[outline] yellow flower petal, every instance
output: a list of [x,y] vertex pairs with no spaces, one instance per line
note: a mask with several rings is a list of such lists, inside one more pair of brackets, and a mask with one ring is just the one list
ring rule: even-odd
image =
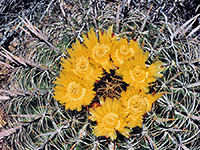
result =
[[73,76],[68,75],[68,77],[65,73],[61,73],[60,78],[57,78],[57,82],[56,80],[55,83],[58,84],[54,89],[54,94],[55,94],[54,98],[62,104],[64,104],[66,109],[76,110],[80,111],[82,109],[82,105],[88,105],[91,103],[94,96],[94,91],[92,91],[93,87],[91,86],[93,85],[88,83],[87,85],[83,86],[84,82],[76,76],[73,75]]
[[111,51],[113,47],[113,41],[115,41],[117,39],[116,36],[112,36],[112,27],[109,27],[109,28],[106,34],[106,32],[100,33],[99,31],[99,40],[97,40],[97,35],[96,37],[95,33],[92,28],[89,33],[88,31],[88,37],[84,35],[83,34],[84,43],[88,49],[89,52],[90,50],[91,56],[91,61],[93,61],[93,64],[97,64],[101,67],[105,69],[107,70],[105,71],[109,71],[109,69],[112,69],[112,65],[110,61],[110,59]]
[[162,77],[161,71],[165,70],[165,68],[163,68],[159,67],[163,65],[164,64],[160,61],[156,61],[158,62],[151,64],[148,68],[145,63],[147,59],[148,55],[148,53],[144,53],[144,54],[139,52],[138,54],[134,59],[126,60],[122,66],[121,65],[118,71],[117,69],[117,73],[121,75],[122,75],[124,81],[129,84],[136,89],[141,90],[148,92],[148,89],[149,83],[157,81],[155,77]]
[[128,122],[128,126],[131,128],[133,128],[137,126],[141,127],[142,125],[142,121],[143,115],[147,112],[145,111],[150,111],[153,103],[159,98],[162,96],[162,93],[158,93],[150,95],[151,94],[147,94],[144,92],[140,92],[131,87],[128,87],[126,93],[125,91],[121,93],[121,97],[120,99],[122,103],[123,108],[126,115],[126,121]]
[[68,58],[68,60],[62,59],[63,62],[62,65],[64,69],[61,71],[69,73],[67,74],[70,74],[70,72],[72,72],[82,79],[89,81],[93,81],[93,82],[99,78],[103,72],[104,71],[100,68],[99,68],[91,63],[90,58],[91,56],[89,52],[85,47],[81,46],[78,47],[78,46],[80,43],[81,42],[77,41],[77,47],[75,46],[74,45],[73,50],[68,50],[72,58]]
[[124,105],[125,110],[124,110],[127,115],[131,114],[135,114],[135,115],[137,114],[142,115],[146,113],[147,107],[147,102],[144,96],[136,90],[133,88],[128,88],[126,92],[124,90],[121,94],[121,98],[120,99],[122,103],[123,107]]
[[138,90],[143,90],[147,92],[148,90],[148,84],[147,79],[149,76],[148,70],[147,69],[145,65],[146,64],[136,65],[135,60],[130,59],[132,60],[127,61],[129,60],[125,61],[125,62],[119,69],[118,73],[122,75],[123,79],[126,83],[130,84],[130,86],[131,86]]
[[141,129],[142,125],[143,119],[142,121],[143,116],[138,114],[137,115],[133,114],[135,115],[131,114],[127,116],[126,121],[129,123],[127,123],[130,128],[135,128],[133,127],[139,126]]
[[162,97],[163,94],[161,93],[155,93],[157,94],[149,95],[149,93],[146,97],[147,105],[147,111],[150,111],[152,107],[152,104],[156,101],[161,97]]
[[97,109],[90,109],[90,114],[93,116],[91,117],[93,121],[97,121],[97,126],[94,127],[93,134],[95,134],[97,136],[104,136],[112,138],[110,139],[112,140],[116,139],[117,135],[116,136],[116,131],[118,131],[125,136],[128,137],[129,135],[130,130],[124,127],[127,126],[127,125],[122,112],[121,112],[118,110],[122,108],[121,103],[119,100],[115,99],[113,100],[109,98],[107,98],[105,102],[103,102],[101,106],[96,108]]
[[112,54],[111,55],[112,59],[114,63],[114,65],[118,66],[118,67],[122,65],[126,59],[129,59],[133,57],[135,52],[134,49],[134,47],[131,47],[130,43],[129,45],[127,39],[123,39],[114,43],[115,47],[113,50]]
[[165,70],[167,69],[165,68],[161,68],[161,67],[164,63],[160,61],[158,61],[150,65],[148,69],[149,75],[149,77],[159,77],[159,78],[163,76],[160,72],[164,71]]

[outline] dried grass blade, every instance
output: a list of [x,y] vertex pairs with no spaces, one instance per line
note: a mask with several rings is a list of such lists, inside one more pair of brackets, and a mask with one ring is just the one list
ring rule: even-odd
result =
[[13,69],[14,67],[8,64],[1,61],[0,60],[0,65],[2,65],[6,67],[6,68]]
[[[16,61],[11,58],[13,57],[10,57],[7,53],[3,54],[4,53],[0,52],[0,55],[6,58],[12,62],[16,63],[17,65],[17,62]],[[4,51],[4,48],[0,46],[0,49],[3,49]]]
[[190,115],[190,118],[197,120],[200,120],[200,116]]
[[38,68],[42,70],[47,70],[51,72],[52,74],[56,74],[56,72],[55,71],[51,69],[46,67],[39,64],[37,64],[28,60],[26,60],[22,58],[16,56],[11,53],[2,47],[0,45],[0,49],[1,48],[5,51],[6,55],[10,56],[10,60],[11,60],[17,64],[21,64],[27,67],[28,64],[29,66]]
[[6,93],[12,96],[17,96],[18,95],[25,96],[25,94],[17,92],[5,90],[0,89],[0,93]]
[[[188,25],[191,26],[196,20],[199,17],[200,14],[197,15],[187,21],[179,28],[173,34],[173,35],[171,36],[176,37],[177,34],[182,31],[184,31],[181,35],[187,32],[188,28],[187,28],[187,30],[184,30],[186,26],[188,26]],[[192,23],[191,22],[192,22]],[[190,24],[191,23],[191,24]]]
[[120,20],[119,22],[120,12],[120,5],[119,3],[117,10],[117,14],[116,23],[117,33],[119,33],[119,26]]
[[184,150],[189,150],[185,145],[181,144],[180,145],[183,149]]
[[33,33],[39,38],[43,40],[47,44],[59,54],[63,54],[59,49],[48,41],[47,37],[43,34],[42,33],[38,28],[33,26],[28,20],[27,18],[26,21],[24,20],[20,17],[19,17],[28,29]]
[[5,130],[1,132],[0,133],[0,139],[2,139],[6,136],[8,136],[13,133],[17,131],[16,130],[20,128],[20,126],[12,128],[11,129]]
[[61,4],[59,5],[62,13],[65,18],[66,16],[66,14],[64,10],[63,6],[66,5],[64,1],[63,0],[59,0],[57,1]]
[[197,27],[192,30],[186,38],[190,37],[191,36],[196,32],[200,30],[200,25],[197,26]]
[[146,16],[142,25],[140,33],[141,32],[142,32],[144,28],[150,13],[153,6],[154,5],[151,5]]
[[196,82],[196,83],[186,85],[187,88],[196,87],[200,87],[200,82]]
[[23,59],[16,56],[11,53],[2,47],[0,45],[1,50],[2,48],[3,50],[6,54],[6,55],[10,56],[10,60],[13,60],[16,64],[16,60],[19,64],[25,65],[23,66],[27,66]]
[[0,96],[0,101],[2,101],[10,99],[10,97],[6,96]]

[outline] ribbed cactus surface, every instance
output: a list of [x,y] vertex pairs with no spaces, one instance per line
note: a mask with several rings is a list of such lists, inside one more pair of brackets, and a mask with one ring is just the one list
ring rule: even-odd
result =
[[[177,3],[162,1],[146,1],[142,2],[122,1],[72,1],[52,0],[44,12],[35,12],[34,19],[20,16],[21,23],[17,29],[18,35],[13,42],[17,43],[13,49],[1,46],[0,55],[0,62],[9,72],[6,83],[1,85],[0,94],[1,107],[0,114],[0,138],[2,145],[2,149],[25,150],[39,150],[46,149],[50,150],[83,149],[156,149],[161,150],[172,149],[199,149],[200,121],[199,77],[200,71],[200,44],[197,29],[191,25],[198,19],[199,15],[193,17],[189,20],[185,20],[177,15],[173,15],[169,13],[178,11],[177,7],[171,7]],[[73,103],[68,104],[74,95],[66,95],[68,80],[78,83],[71,86],[71,93],[77,92],[78,84],[92,96],[84,97],[84,101],[80,101],[80,106]],[[74,68],[77,59],[85,57],[95,72],[84,73]],[[110,114],[110,110],[106,108],[111,108],[113,116],[107,116],[107,122],[117,121],[113,124],[109,124],[104,127],[98,113]],[[96,53],[87,49],[95,50],[99,49],[99,53],[111,49],[114,53],[109,53],[105,59],[97,58]],[[122,52],[132,52],[130,58],[119,56],[117,51]],[[129,106],[140,108],[130,110],[136,110],[141,113],[134,114],[130,111]],[[126,103],[131,97],[135,98],[130,104]],[[141,117],[136,122],[132,121],[137,116]],[[112,131],[106,131],[108,125]],[[132,74],[128,71],[132,66]],[[132,50],[137,48],[142,51]],[[116,119],[116,113],[120,119]],[[78,79],[74,81],[76,75]],[[120,109],[115,111],[115,107]],[[63,95],[59,93],[64,91]],[[117,104],[122,101],[122,104]]]

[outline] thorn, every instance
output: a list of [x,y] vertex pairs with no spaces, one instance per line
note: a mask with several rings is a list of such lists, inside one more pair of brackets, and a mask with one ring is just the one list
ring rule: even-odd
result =
[[137,39],[134,40],[134,35],[136,27],[137,28],[136,24],[133,28],[131,35],[132,35],[132,38],[134,41]]
[[145,41],[143,40],[141,47],[143,50],[145,42]]

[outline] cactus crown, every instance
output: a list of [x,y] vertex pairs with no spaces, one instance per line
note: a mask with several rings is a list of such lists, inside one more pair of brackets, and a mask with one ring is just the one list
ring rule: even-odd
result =
[[[81,111],[82,107],[86,107],[91,115],[87,117],[97,123],[92,132],[96,136],[101,136],[110,137],[112,141],[117,138],[116,132],[117,132],[128,137],[131,128],[133,128],[137,126],[142,127],[142,119],[146,111],[150,111],[152,104],[163,94],[159,93],[149,94],[148,91],[149,83],[155,82],[157,77],[162,77],[161,71],[165,69],[160,67],[164,64],[160,61],[156,61],[148,66],[144,63],[148,60],[148,52],[145,53],[139,46],[137,42],[132,40],[129,42],[125,39],[120,40],[120,38],[112,33],[112,25],[107,32],[99,32],[97,37],[92,27],[87,35],[83,35],[84,40],[82,44],[76,39],[76,44],[72,45],[72,49],[67,50],[71,57],[67,60],[63,60],[62,66],[63,66],[59,76],[55,82],[57,84],[55,88],[54,98],[64,105],[66,109]],[[93,106],[98,103],[99,105]],[[99,78],[99,81],[95,80]]]

